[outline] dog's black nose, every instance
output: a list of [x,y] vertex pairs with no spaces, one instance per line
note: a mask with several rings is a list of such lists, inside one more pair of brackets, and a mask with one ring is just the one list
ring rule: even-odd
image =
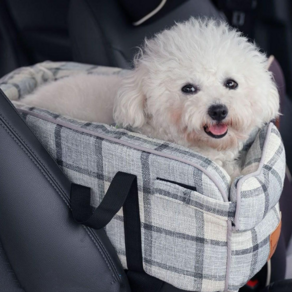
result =
[[218,122],[223,120],[224,119],[225,119],[228,114],[228,110],[226,106],[221,104],[216,104],[218,105],[213,105],[209,107],[208,112],[209,116],[214,120],[218,121]]

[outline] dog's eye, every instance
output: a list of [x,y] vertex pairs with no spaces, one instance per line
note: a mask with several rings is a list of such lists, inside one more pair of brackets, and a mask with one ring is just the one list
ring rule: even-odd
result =
[[237,88],[238,87],[238,83],[235,81],[231,79],[229,79],[225,81],[224,86],[229,89],[233,89],[233,90]]
[[188,85],[183,86],[181,89],[183,93],[188,94],[194,94],[198,92],[199,91],[197,87],[191,84],[186,84]]

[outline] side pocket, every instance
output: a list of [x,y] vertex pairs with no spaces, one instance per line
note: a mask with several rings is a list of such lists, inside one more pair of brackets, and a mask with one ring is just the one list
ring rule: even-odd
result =
[[161,178],[157,178],[158,181],[161,181],[177,185],[183,187],[183,188],[188,189],[192,191],[197,191],[196,187],[194,186],[184,185],[186,184],[179,183],[172,181]]
[[[236,230],[241,231],[250,230],[259,224],[265,217],[269,211],[275,207],[279,200],[283,189],[286,165],[285,156],[285,150],[281,139],[280,134],[274,125],[270,123],[267,133],[264,137],[265,141],[260,141],[259,135],[256,139],[253,145],[253,151],[251,151],[249,161],[246,167],[253,166],[252,162],[257,165],[257,160],[253,161],[254,157],[261,157],[257,171],[244,176],[238,181],[233,182],[230,193],[231,201],[236,202],[237,206],[235,221]],[[264,142],[263,150],[260,153],[260,144]]]
[[[231,258],[229,288],[230,291],[238,290],[242,286],[258,272],[266,263],[272,251],[273,244],[271,244],[271,237],[278,227],[281,220],[281,214],[279,208],[279,203],[273,208],[271,209],[260,223],[252,229],[247,231],[233,231],[231,238]],[[241,273],[237,273],[240,269]]]
[[171,284],[181,289],[195,291],[223,291],[226,277],[227,253],[227,221],[234,216],[235,208],[234,203],[217,201],[207,197],[195,191],[185,188],[175,183],[159,180],[155,180],[154,186],[148,206],[144,206],[144,222],[142,222],[142,237],[143,263],[144,269],[147,273]]

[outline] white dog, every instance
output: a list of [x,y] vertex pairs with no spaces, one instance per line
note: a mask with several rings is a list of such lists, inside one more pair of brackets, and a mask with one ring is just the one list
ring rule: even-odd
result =
[[190,148],[211,159],[224,168],[233,177],[240,174],[239,165],[236,161],[245,142],[251,134],[278,116],[279,104],[279,95],[271,75],[267,69],[267,58],[257,48],[238,32],[225,23],[212,20],[197,20],[192,18],[158,34],[152,39],[146,41],[143,49],[135,60],[135,68],[124,78],[117,76],[89,76],[81,75],[64,79],[41,88],[23,100],[26,104],[43,108],[79,119],[107,123],[115,123],[124,127],[130,127],[148,136],[173,142]]

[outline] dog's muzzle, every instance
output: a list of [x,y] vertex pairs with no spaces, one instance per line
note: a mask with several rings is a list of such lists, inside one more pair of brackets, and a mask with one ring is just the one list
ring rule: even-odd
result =
[[218,124],[207,126],[209,125],[205,125],[204,128],[205,133],[211,137],[217,139],[223,138],[227,134],[228,130],[228,126],[227,124],[219,123]]
[[208,114],[211,118],[212,120],[217,122],[215,124],[207,125],[204,126],[204,130],[206,134],[213,138],[219,139],[224,137],[227,134],[228,130],[228,125],[222,122],[227,116],[228,114],[228,109],[225,105],[221,104],[215,104],[211,106],[210,106],[208,110]]

